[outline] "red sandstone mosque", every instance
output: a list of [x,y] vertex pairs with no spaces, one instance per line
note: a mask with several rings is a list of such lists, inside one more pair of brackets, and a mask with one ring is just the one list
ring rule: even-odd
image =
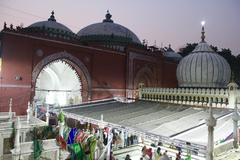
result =
[[[160,146],[173,157],[181,149],[183,158],[204,159],[211,160],[226,153],[233,148],[237,149],[239,145],[239,124],[240,116],[238,110],[238,104],[240,100],[240,91],[236,83],[230,82],[231,70],[227,60],[215,53],[205,40],[204,22],[202,25],[201,40],[193,51],[187,56],[183,58],[169,47],[159,49],[155,46],[147,46],[143,40],[143,44],[136,35],[124,26],[114,23],[109,12],[101,23],[94,23],[82,29],[76,34],[64,25],[57,22],[53,12],[48,20],[34,23],[26,28],[9,26],[5,23],[4,28],[0,33],[0,112],[2,112],[0,116],[0,157],[18,159],[25,156],[26,160],[37,152],[33,148],[36,138],[31,139],[28,133],[32,128],[51,125],[56,127],[56,123],[50,122],[49,108],[53,106],[61,106],[59,111],[53,110],[54,113],[58,113],[58,118],[59,137],[63,139],[64,135],[69,135],[67,141],[73,131],[80,128],[85,134],[80,125],[84,125],[88,133],[90,125],[100,132],[92,132],[106,135],[108,143],[105,147],[104,152],[97,152],[98,146],[91,151],[99,157],[94,159],[104,159],[105,153],[109,159],[114,134],[121,133],[122,143],[120,149],[114,142],[115,154],[118,158],[123,159],[122,155],[130,153],[134,160],[142,157],[142,147],[140,143],[150,145],[141,141],[136,140],[136,137],[148,140],[152,148]],[[43,150],[42,156],[58,160],[63,158],[68,151],[56,143],[55,137],[42,140]],[[46,104],[45,122],[40,120],[41,116],[38,115],[37,104]],[[118,152],[122,147],[139,143],[132,148]],[[119,103],[125,100],[140,99],[132,103]],[[13,127],[15,131],[14,146],[8,145],[12,143]],[[127,142],[131,137],[135,137],[136,142]],[[28,115],[15,117],[12,111],[19,115]],[[75,143],[78,147],[77,152],[80,148],[80,143]]]
[[64,25],[57,22],[53,11],[50,17],[47,21],[36,22],[26,28],[20,27],[13,28],[13,24],[9,26],[5,23],[0,35],[0,112],[7,111],[10,97],[13,99],[13,110],[18,114],[25,114],[28,101],[36,101],[56,105],[66,105],[77,104],[84,102],[109,98],[136,98],[137,94],[137,88],[142,85],[146,87],[177,87],[176,68],[181,56],[174,52],[170,47],[166,50],[160,50],[153,46],[148,46],[140,41],[138,37],[126,27],[116,23],[111,19],[112,15],[108,12],[102,22],[89,25],[82,29],[76,34]]

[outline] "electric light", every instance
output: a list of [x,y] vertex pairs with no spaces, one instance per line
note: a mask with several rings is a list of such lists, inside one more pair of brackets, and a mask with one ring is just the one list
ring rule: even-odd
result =
[[201,21],[201,25],[204,26],[205,25],[205,21]]

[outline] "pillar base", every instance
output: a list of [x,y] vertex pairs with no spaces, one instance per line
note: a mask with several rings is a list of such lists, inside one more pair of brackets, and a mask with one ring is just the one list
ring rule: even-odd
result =
[[236,149],[240,148],[239,147],[239,143],[237,141],[233,141],[233,147]]

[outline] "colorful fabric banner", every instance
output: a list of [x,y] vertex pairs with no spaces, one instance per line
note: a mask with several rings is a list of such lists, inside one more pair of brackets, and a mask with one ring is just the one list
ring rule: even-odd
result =
[[78,143],[74,143],[76,144],[73,144],[69,146],[72,154],[71,156],[71,160],[84,160],[84,155],[85,157],[83,150],[81,146],[82,145]]
[[57,138],[56,139],[61,148],[65,150],[67,149],[67,144],[63,137],[61,136],[57,136]]
[[77,128],[72,128],[69,133],[68,140],[67,144],[73,144],[74,142],[75,137],[77,132]]
[[63,112],[60,112],[58,116],[58,121],[60,121],[60,123],[63,123],[65,118]]

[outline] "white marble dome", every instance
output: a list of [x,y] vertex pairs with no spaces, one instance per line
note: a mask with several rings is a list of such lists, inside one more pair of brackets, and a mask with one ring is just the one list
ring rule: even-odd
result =
[[78,32],[77,35],[81,37],[82,36],[95,36],[99,35],[104,36],[111,36],[113,35],[125,38],[129,38],[135,43],[141,43],[139,39],[132,31],[125,27],[119,24],[114,23],[112,19],[111,21],[111,14],[108,12],[107,11],[106,17],[107,18],[102,21],[104,22],[92,24],[88,26],[85,27]]
[[214,52],[210,46],[204,41],[205,36],[204,35],[204,27],[203,30],[202,40],[196,47],[191,54],[190,54],[182,59],[178,65],[177,70],[177,78],[179,87],[200,87],[217,88],[221,88],[226,87],[230,80],[231,72],[230,66],[226,60],[221,56]]
[[69,28],[62,24],[57,22],[54,16],[54,12],[52,10],[52,15],[50,17],[47,21],[42,21],[34,23],[27,27],[30,28],[41,27],[45,27],[46,29],[49,28],[53,29],[57,29],[61,31],[72,32]]

